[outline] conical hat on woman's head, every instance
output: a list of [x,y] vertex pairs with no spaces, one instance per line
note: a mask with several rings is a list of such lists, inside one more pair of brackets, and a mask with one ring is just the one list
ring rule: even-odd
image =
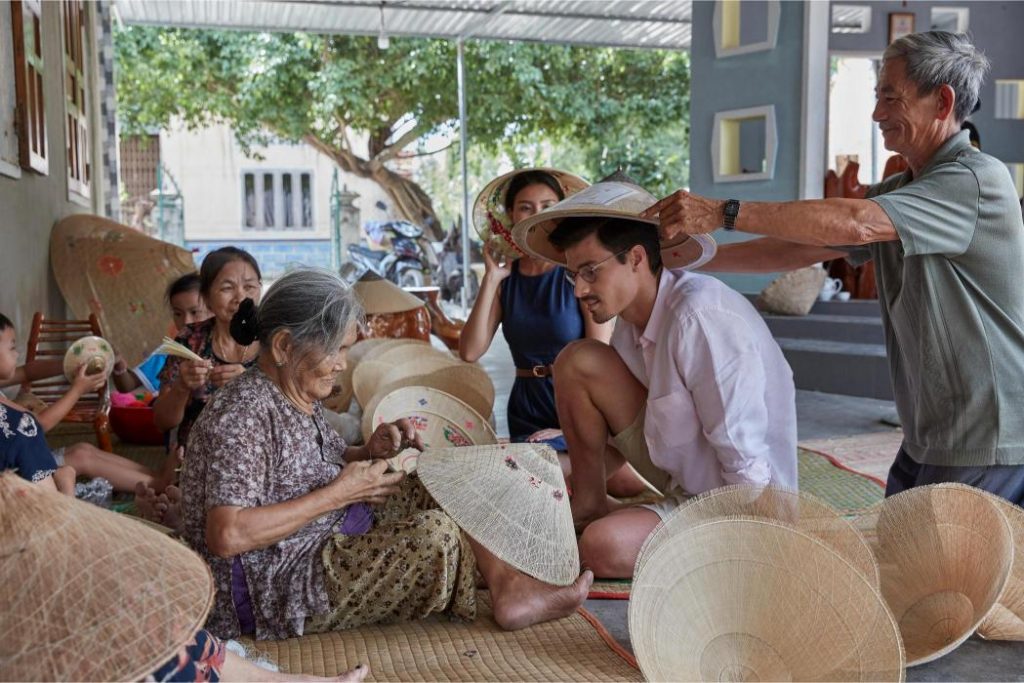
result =
[[[369,424],[363,419],[364,439],[368,440],[373,430],[383,423],[390,423],[403,418],[409,419],[426,448],[435,448],[492,444],[497,442],[497,437],[486,419],[461,400],[453,396],[429,387],[419,386],[406,386],[395,390],[383,397],[373,410]],[[393,469],[415,470],[419,452],[410,448],[394,457],[390,463]]]
[[425,305],[423,301],[389,281],[371,272],[367,272],[356,282],[353,288],[361,303],[367,315],[372,315],[402,312],[419,308]]
[[[516,224],[512,233],[516,245],[527,254],[536,258],[564,266],[566,262],[565,255],[550,242],[549,237],[563,219],[576,217],[601,218],[618,218],[658,226],[658,219],[640,217],[641,212],[656,203],[656,198],[621,172],[615,174]],[[716,242],[708,235],[679,236],[661,240],[661,256],[663,264],[669,268],[688,268],[695,269],[711,260],[716,251]]]
[[854,523],[865,536],[879,563],[881,591],[898,623],[907,655],[907,667],[929,662],[953,650],[975,631],[998,600],[1008,582],[1014,557],[1013,536],[1005,516],[983,491],[961,484],[939,484],[914,488],[885,499],[855,519]]
[[141,680],[168,661],[203,625],[214,599],[213,579],[205,562],[184,545],[142,523],[27,482],[10,472],[0,474],[0,616],[0,678],[7,680]]
[[197,271],[192,254],[187,250],[99,216],[76,214],[63,219],[54,226],[50,238],[50,259],[56,281],[64,298],[75,317],[83,320],[95,313],[103,335],[131,367],[140,364],[160,343],[167,330],[170,314],[165,297],[168,285],[182,276]]
[[562,586],[571,584],[580,575],[580,563],[567,490],[557,456],[551,448],[542,444],[505,444],[488,446],[428,449],[421,454],[418,466],[418,477],[441,508],[471,537],[500,559],[522,572],[547,583]]
[[639,665],[646,680],[720,681],[725,680],[903,681],[904,655],[897,626],[878,589],[856,568],[820,540],[789,525],[765,518],[724,517],[675,528],[670,542],[659,543],[634,578],[629,607],[629,630]]
[[515,259],[523,254],[515,245],[512,236],[512,217],[508,214],[505,206],[508,189],[515,178],[525,173],[541,172],[551,176],[559,185],[562,191],[563,197],[568,197],[587,187],[588,183],[580,177],[555,169],[540,167],[517,169],[494,179],[486,185],[475,200],[472,214],[474,226],[485,247],[508,259]]

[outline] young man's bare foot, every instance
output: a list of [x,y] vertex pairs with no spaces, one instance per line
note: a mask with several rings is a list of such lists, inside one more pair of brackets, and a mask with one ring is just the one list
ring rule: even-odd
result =
[[564,587],[547,584],[519,572],[510,579],[503,589],[497,592],[492,591],[495,621],[505,630],[516,630],[546,621],[570,616],[585,601],[595,577],[590,570],[585,570],[573,584]]

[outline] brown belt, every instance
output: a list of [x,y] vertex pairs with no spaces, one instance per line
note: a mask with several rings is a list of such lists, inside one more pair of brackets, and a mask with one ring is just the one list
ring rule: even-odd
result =
[[553,374],[553,366],[549,365],[537,365],[530,368],[516,368],[516,377],[521,377],[528,378],[532,377],[537,378],[542,378],[554,375]]

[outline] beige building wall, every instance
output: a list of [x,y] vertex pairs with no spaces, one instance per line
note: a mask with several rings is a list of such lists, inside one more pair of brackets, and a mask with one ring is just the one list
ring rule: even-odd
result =
[[[247,157],[236,142],[231,128],[225,125],[216,125],[191,132],[180,125],[160,134],[161,160],[181,189],[184,198],[185,236],[187,241],[210,240],[279,240],[330,239],[330,191],[335,165],[330,159],[306,144],[274,144],[253,149],[253,153],[261,158]],[[248,171],[260,172],[266,170],[290,170],[312,173],[313,229],[255,230],[243,226],[243,174]],[[340,181],[361,196],[355,201],[361,212],[361,221],[386,219],[388,214],[374,206],[379,200],[389,205],[389,199],[376,183],[342,172]],[[346,243],[353,237],[345,236]]]
[[[66,315],[65,305],[52,274],[49,263],[49,237],[53,225],[62,218],[75,213],[95,213],[94,207],[102,205],[100,182],[102,162],[95,143],[99,104],[94,84],[98,81],[95,34],[88,45],[89,87],[92,116],[92,196],[90,200],[69,199],[66,160],[67,147],[64,114],[64,93],[60,3],[42,2],[42,42],[43,47],[45,115],[49,149],[49,174],[44,176],[28,169],[13,170],[7,166],[0,174],[0,312],[11,318],[17,328],[20,348],[23,352],[32,317],[37,310],[58,318]],[[0,25],[0,50],[11,51],[10,21]],[[14,72],[3,68],[0,72],[0,89],[13,91]],[[0,14],[11,17],[9,0],[0,0]],[[85,3],[94,26],[93,3]]]

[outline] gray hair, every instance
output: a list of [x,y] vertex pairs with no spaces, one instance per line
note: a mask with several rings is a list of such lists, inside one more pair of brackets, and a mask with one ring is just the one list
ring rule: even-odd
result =
[[944,31],[930,31],[907,35],[894,41],[884,52],[882,61],[897,58],[905,58],[908,79],[916,84],[921,94],[929,94],[942,85],[949,85],[955,92],[954,115],[958,123],[962,123],[972,112],[978,101],[982,82],[990,67],[990,62],[971,42],[966,34],[956,34]]
[[263,348],[269,350],[272,337],[281,330],[288,331],[300,353],[316,352],[331,353],[339,348],[347,331],[363,317],[363,309],[353,289],[336,273],[323,269],[303,268],[289,272],[274,282],[263,298],[258,308],[257,335]]

